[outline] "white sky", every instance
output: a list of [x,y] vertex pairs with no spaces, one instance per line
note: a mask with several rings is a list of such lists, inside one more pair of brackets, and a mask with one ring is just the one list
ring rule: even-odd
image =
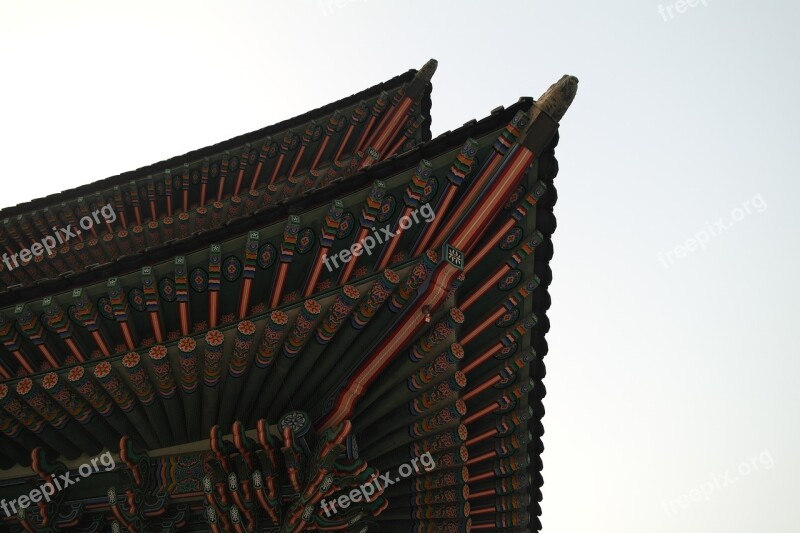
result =
[[[440,63],[432,84],[434,136],[525,95],[537,96],[564,72],[581,79],[577,100],[561,124],[556,235],[546,398],[543,523],[545,532],[796,532],[800,471],[798,327],[798,180],[791,160],[798,140],[798,4],[785,1],[704,0],[678,14],[675,4],[647,0],[528,2],[302,0],[290,2],[130,2],[0,2],[0,208],[126,171],[277,122],[366,88],[436,57]],[[675,251],[675,246],[709,231],[706,247]]]

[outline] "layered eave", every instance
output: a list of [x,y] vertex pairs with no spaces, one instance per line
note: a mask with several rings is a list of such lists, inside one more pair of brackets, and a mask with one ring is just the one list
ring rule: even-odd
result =
[[[430,83],[420,82],[420,71],[411,71],[353,95],[304,114],[235,138],[151,165],[56,194],[0,210],[0,252],[11,256],[49,236],[64,237],[67,242],[57,242],[50,256],[42,254],[25,262],[0,263],[0,299],[4,303],[29,299],[31,287],[46,286],[45,292],[58,289],[51,281],[70,277],[80,285],[97,276],[91,271],[99,269],[121,272],[129,258],[171,243],[189,240],[195,234],[325,186],[328,182],[349,175],[368,155],[377,130],[384,128],[391,114],[407,100],[406,90],[414,93],[408,113],[380,154],[382,159],[430,140]],[[112,205],[118,219],[110,223],[98,213],[91,228],[67,240],[68,234],[60,229],[76,233],[81,219],[105,206]],[[272,184],[282,184],[276,191]]]
[[[362,483],[370,473],[391,471],[429,451],[436,460],[436,469],[401,480],[370,503],[343,512],[337,519],[354,521],[347,531],[539,531],[545,354],[554,214],[558,120],[571,101],[577,80],[565,77],[536,103],[529,97],[429,141],[421,129],[417,137],[384,139],[374,130],[336,176],[247,208],[206,227],[189,226],[183,239],[157,239],[144,250],[81,273],[72,273],[35,287],[19,287],[0,298],[9,307],[0,311],[0,371],[7,377],[0,385],[0,466],[13,468],[0,476],[15,482],[0,487],[0,496],[12,497],[25,482],[23,466],[36,446],[59,455],[67,468],[104,448],[120,453],[120,469],[97,475],[97,484],[74,493],[72,499],[103,498],[103,486],[129,486],[134,492],[164,494],[163,513],[131,518],[130,509],[99,499],[78,524],[140,519],[164,526],[164,516],[179,516],[187,530],[215,529],[210,512],[226,529],[240,512],[246,515],[244,531],[257,524],[297,524],[310,511],[317,526],[335,526],[317,509],[327,468],[319,449],[339,450],[330,475],[339,491],[350,482],[344,472],[358,471]],[[273,456],[280,440],[305,463],[306,504],[281,510],[279,502],[253,495],[252,485],[225,489],[225,476],[253,479],[278,467]],[[294,120],[299,124],[409,82],[418,74],[412,72]],[[382,235],[397,234],[347,262],[340,252]],[[218,498],[201,487],[202,474],[222,482]],[[145,463],[161,474],[144,482],[136,470]],[[226,142],[238,146],[269,133],[262,130]],[[397,147],[369,159],[372,142]],[[285,190],[292,173],[276,173],[275,189]],[[426,115],[430,107],[428,84],[418,104]],[[284,490],[299,489],[290,469]],[[158,168],[181,166],[186,159],[174,158]],[[181,158],[202,159],[204,150]],[[322,448],[303,444],[312,437]],[[342,262],[330,269],[330,257]]]

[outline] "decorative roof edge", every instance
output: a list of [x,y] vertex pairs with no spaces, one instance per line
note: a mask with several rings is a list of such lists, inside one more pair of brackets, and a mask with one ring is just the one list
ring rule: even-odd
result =
[[[70,189],[0,209],[0,219],[12,217],[83,196],[89,196],[101,189],[106,189],[154,174],[211,156],[258,140],[275,133],[305,124],[312,120],[330,114],[339,109],[351,106],[366,98],[379,94],[385,90],[398,87],[415,79],[419,71],[411,69],[404,73],[356,93],[313,110],[251,132],[239,135],[235,137],[145,166]],[[430,117],[431,104],[429,84],[422,101],[422,113],[426,118],[421,126],[423,141],[431,140]]]
[[[21,288],[0,294],[0,308],[39,298],[59,292],[85,286],[102,277],[122,275],[153,263],[169,260],[176,255],[184,255],[197,249],[225,239],[233,235],[239,236],[255,228],[283,221],[290,215],[300,213],[318,203],[323,203],[331,198],[349,194],[368,185],[377,179],[384,179],[411,166],[415,167],[421,158],[431,158],[446,150],[461,146],[469,137],[484,135],[505,124],[521,109],[530,109],[534,101],[531,97],[522,97],[508,108],[500,108],[478,121],[470,121],[455,130],[445,132],[433,139],[429,140],[406,152],[381,161],[345,179],[336,181],[327,186],[275,206],[254,213],[211,230],[196,234],[187,239],[147,250],[139,254],[122,258],[119,262],[111,263],[76,274]],[[424,101],[430,102],[429,96]]]

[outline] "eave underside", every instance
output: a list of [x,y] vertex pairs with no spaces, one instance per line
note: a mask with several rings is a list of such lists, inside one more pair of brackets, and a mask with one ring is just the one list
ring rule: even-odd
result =
[[[225,515],[235,500],[253,523],[270,524],[269,507],[240,486],[221,500],[205,495],[184,476],[207,474],[222,480],[233,471],[243,481],[277,466],[270,459],[269,437],[261,443],[252,431],[296,413],[314,428],[308,435],[291,434],[285,443],[301,457],[307,438],[341,447],[334,471],[344,472],[358,464],[388,472],[430,450],[437,461],[437,468],[385,490],[377,516],[360,520],[372,531],[516,531],[540,529],[542,427],[547,321],[554,218],[557,134],[531,166],[516,171],[503,165],[519,154],[500,141],[516,142],[520,113],[530,109],[530,98],[318,190],[260,210],[220,228],[131,257],[126,267],[104,269],[97,283],[81,285],[82,292],[47,293],[50,299],[28,301],[13,313],[22,333],[1,349],[7,373],[18,375],[4,384],[28,414],[3,407],[3,464],[11,466],[35,444],[55,450],[71,466],[107,447],[129,427],[144,451],[191,443],[203,451],[152,456],[144,461],[163,474],[143,485],[129,475],[142,462],[124,460],[116,471],[100,475],[69,494],[70,501],[86,503],[83,531],[134,512],[104,500],[104,487],[113,485],[156,494],[169,488],[175,493],[160,504],[168,513],[152,516],[152,525],[184,524],[185,530],[205,530],[209,507]],[[402,217],[425,204],[435,207],[435,220],[411,226],[394,239],[330,272],[319,267],[322,260],[363,241],[375,225],[397,230]],[[64,423],[56,414],[62,385],[78,400]],[[13,469],[15,482],[0,488],[0,496],[15,498],[25,480]],[[106,386],[111,378],[133,393],[127,405]],[[489,214],[481,213],[496,190],[505,191],[500,208]],[[450,246],[469,231],[479,231],[477,240],[467,239],[469,252]],[[57,387],[48,376],[47,350],[56,360]],[[68,461],[56,434],[80,450]],[[41,413],[34,397],[38,393],[54,405],[50,413]],[[11,347],[34,367],[32,373],[15,363]],[[95,410],[99,396],[110,401],[111,415]],[[312,477],[319,457],[307,456],[306,475]],[[26,437],[21,444],[8,444],[15,431]],[[69,306],[87,306],[76,321]],[[293,489],[287,478],[278,478],[287,494]],[[435,308],[421,305],[440,292]],[[355,506],[339,518],[353,518],[359,511]],[[186,465],[187,471],[176,473],[168,465]],[[55,288],[73,287],[69,280],[61,280]],[[105,439],[97,439],[96,430],[109,431]],[[289,508],[285,520],[303,511]],[[348,434],[331,437],[332,427]]]

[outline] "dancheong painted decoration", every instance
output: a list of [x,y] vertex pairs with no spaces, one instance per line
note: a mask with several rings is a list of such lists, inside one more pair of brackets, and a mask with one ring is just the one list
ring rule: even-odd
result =
[[0,528],[4,531],[422,532],[539,531],[544,378],[556,191],[558,124],[576,94],[577,78],[564,75],[537,100],[527,97],[431,139],[431,79],[438,65],[433,59],[424,66],[296,118],[146,167],[0,211]]

